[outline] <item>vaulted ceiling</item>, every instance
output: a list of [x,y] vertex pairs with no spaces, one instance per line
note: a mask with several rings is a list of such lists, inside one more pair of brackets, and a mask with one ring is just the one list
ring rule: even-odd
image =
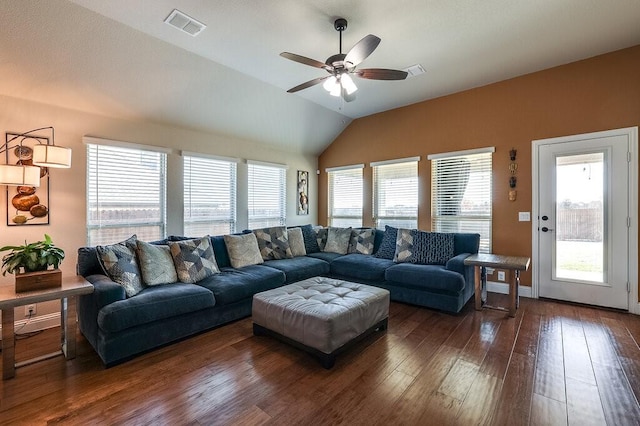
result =
[[[262,142],[280,149],[315,154],[322,152],[353,119],[624,48],[640,44],[640,0],[561,0],[428,0],[221,0],[2,0],[0,18],[0,94],[120,118],[158,122]],[[329,95],[320,85],[290,95],[286,90],[308,80],[325,75],[324,71],[280,58],[279,52],[288,51],[322,61],[338,52],[338,34],[332,26],[337,17],[347,18],[348,26],[342,37],[345,52],[366,34],[375,34],[383,41],[360,67],[403,69],[419,63],[427,72],[403,81],[377,81],[357,79],[357,100],[347,103]],[[208,26],[195,38],[162,22],[176,8]]]

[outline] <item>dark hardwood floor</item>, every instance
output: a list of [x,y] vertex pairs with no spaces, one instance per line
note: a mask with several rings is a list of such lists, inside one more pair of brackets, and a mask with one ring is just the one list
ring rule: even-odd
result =
[[[0,383],[0,424],[171,424],[255,424],[478,425],[640,425],[640,316],[548,301],[523,299],[515,319],[496,311],[476,312],[470,302],[458,316],[392,302],[388,332],[374,334],[338,358],[333,370],[324,370],[311,356],[270,338],[253,336],[250,317],[155,351],[106,370],[84,338],[79,337],[78,358],[69,362],[60,357],[17,369],[16,378]],[[59,339],[59,329],[52,329],[17,343],[18,360],[49,352]],[[506,296],[491,294],[492,302],[507,304]]]

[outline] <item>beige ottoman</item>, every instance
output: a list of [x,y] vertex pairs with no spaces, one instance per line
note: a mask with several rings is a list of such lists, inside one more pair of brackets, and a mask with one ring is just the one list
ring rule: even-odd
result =
[[253,330],[255,335],[270,335],[308,351],[318,357],[325,368],[331,368],[335,362],[335,356],[350,344],[376,330],[386,330],[387,326],[390,296],[387,290],[366,285],[323,277],[315,277],[254,295],[252,308]]

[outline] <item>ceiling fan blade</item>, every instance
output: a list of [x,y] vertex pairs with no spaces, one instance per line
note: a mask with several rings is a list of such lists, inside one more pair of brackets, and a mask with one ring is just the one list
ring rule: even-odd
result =
[[332,76],[324,76],[326,77],[322,77],[311,80],[294,87],[286,91],[289,93],[294,93],[301,90],[305,89],[320,83]]
[[283,52],[279,55],[290,60],[303,64],[318,68],[328,69],[328,65],[322,62],[309,58],[299,55],[287,52]]
[[408,76],[407,72],[399,70],[388,69],[374,68],[367,69],[362,69],[356,70],[354,74],[361,78],[379,80],[404,80]]
[[347,54],[344,60],[356,66],[366,59],[377,47],[381,41],[379,37],[369,34],[355,44]]

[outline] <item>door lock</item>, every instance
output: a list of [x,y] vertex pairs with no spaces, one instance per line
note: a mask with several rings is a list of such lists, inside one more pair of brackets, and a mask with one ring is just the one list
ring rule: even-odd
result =
[[542,226],[541,231],[545,232],[549,232],[554,230],[547,227],[543,227]]
[[544,215],[540,218],[544,221],[548,220],[548,216]]

